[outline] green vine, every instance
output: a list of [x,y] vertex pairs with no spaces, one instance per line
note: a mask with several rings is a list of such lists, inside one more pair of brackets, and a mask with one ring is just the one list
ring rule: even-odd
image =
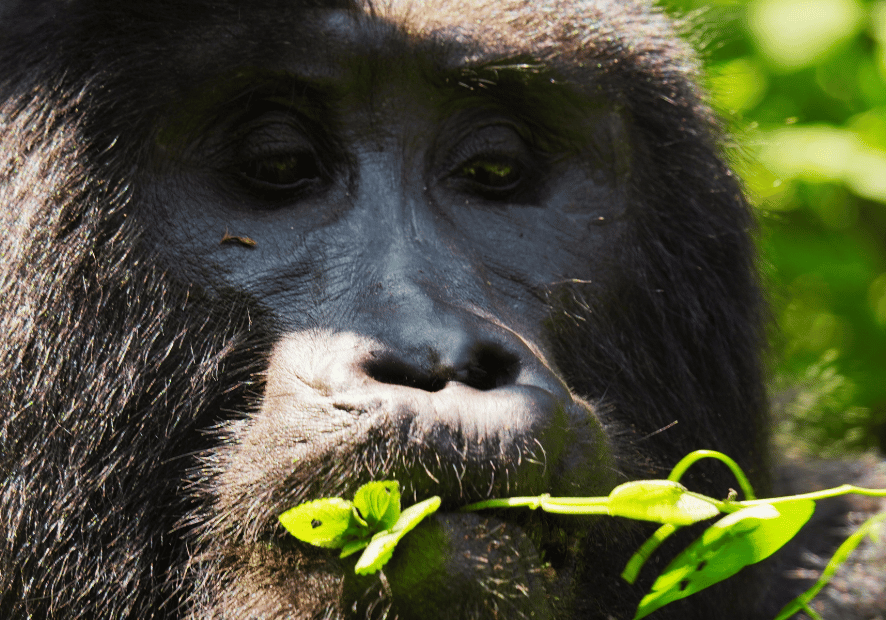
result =
[[[509,508],[541,509],[551,513],[577,515],[606,515],[660,523],[661,527],[631,556],[621,577],[632,584],[650,555],[680,527],[721,516],[665,568],[639,604],[634,620],[639,620],[668,603],[685,598],[731,576],[746,566],[767,558],[792,539],[813,514],[816,501],[849,493],[886,498],[886,489],[867,489],[847,484],[818,492],[758,500],[747,477],[734,460],[719,452],[699,449],[682,458],[665,480],[637,480],[617,486],[608,496],[591,498],[538,496],[489,499],[463,507],[462,511]],[[352,501],[339,498],[326,498],[304,503],[279,515],[280,522],[293,536],[312,545],[341,549],[340,558],[363,550],[354,571],[361,576],[379,571],[392,555],[397,543],[424,518],[438,510],[441,498],[434,496],[401,511],[399,484],[395,481],[371,482],[359,488]],[[733,473],[746,499],[739,501],[734,491],[723,501],[688,490],[679,481],[692,465],[708,457],[725,463]],[[886,512],[870,518],[840,546],[815,585],[784,607],[775,620],[784,620],[801,610],[814,619],[819,617],[808,605],[865,536],[886,517]]]

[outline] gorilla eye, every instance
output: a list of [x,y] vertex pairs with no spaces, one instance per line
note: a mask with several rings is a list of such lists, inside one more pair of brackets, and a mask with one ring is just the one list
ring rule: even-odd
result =
[[238,173],[247,183],[260,190],[281,191],[297,191],[309,189],[322,181],[321,171],[315,156],[311,153],[290,153],[248,160],[238,165]]
[[479,157],[469,162],[462,167],[461,172],[462,177],[479,186],[493,192],[508,192],[516,189],[522,177],[519,165],[509,161],[492,158]]
[[288,199],[319,190],[331,177],[317,148],[324,143],[314,127],[288,111],[271,110],[262,112],[241,126],[233,146],[232,164],[230,171],[247,190],[271,201]]
[[532,178],[542,165],[524,132],[512,123],[502,121],[468,131],[449,153],[445,162],[448,184],[457,191],[467,193],[492,202],[532,202]]

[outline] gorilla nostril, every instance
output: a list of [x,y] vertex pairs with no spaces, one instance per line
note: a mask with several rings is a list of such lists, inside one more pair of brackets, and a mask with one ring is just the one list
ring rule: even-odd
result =
[[484,391],[493,389],[514,383],[519,371],[520,365],[519,358],[495,345],[485,345],[476,348],[467,364],[457,369],[454,374],[453,379],[476,389]]
[[364,369],[371,378],[382,383],[412,387],[429,392],[436,392],[443,389],[451,376],[451,371],[448,376],[440,372],[427,372],[401,361],[387,357],[382,357],[364,363]]
[[485,344],[476,346],[462,362],[453,364],[437,363],[424,367],[407,363],[400,359],[386,355],[377,356],[364,364],[364,369],[371,378],[379,382],[416,388],[428,392],[436,392],[441,390],[452,380],[482,391],[486,391],[514,383],[520,368],[519,358],[496,345]]

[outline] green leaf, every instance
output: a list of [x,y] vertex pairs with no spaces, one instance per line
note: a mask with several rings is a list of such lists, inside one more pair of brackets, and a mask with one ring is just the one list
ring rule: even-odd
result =
[[371,539],[368,535],[365,538],[349,541],[342,546],[342,550],[339,556],[340,558],[344,558],[365,548],[370,543]]
[[625,483],[618,486],[609,494],[608,511],[610,515],[682,526],[692,524],[718,515],[720,511],[714,503],[688,491],[684,486],[677,482],[668,480],[644,480]]
[[400,498],[399,483],[395,481],[379,481],[368,483],[360,487],[355,494],[353,504],[359,510],[369,527],[374,532],[392,527],[397,521],[400,515]]
[[397,521],[393,526],[374,535],[355,566],[355,572],[359,575],[367,575],[380,570],[391,557],[398,542],[427,516],[435,512],[439,508],[441,501],[439,496],[433,496],[402,511]]
[[652,586],[650,593],[643,598],[638,608],[635,620],[642,618],[668,603],[684,598],[733,575],[746,566],[760,561],[775,552],[791,539],[808,520],[814,511],[814,501],[807,499],[797,499],[787,502],[778,502],[778,510],[773,504],[759,504],[744,508],[723,518],[708,528],[699,538],[672,561]]
[[352,519],[352,502],[339,498],[325,498],[301,504],[285,512],[279,516],[280,522],[288,532],[300,540],[316,546],[331,548],[338,548],[344,545]]

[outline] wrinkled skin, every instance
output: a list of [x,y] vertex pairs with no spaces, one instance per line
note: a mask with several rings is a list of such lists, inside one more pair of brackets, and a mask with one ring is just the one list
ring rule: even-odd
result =
[[[714,125],[694,90],[693,59],[663,17],[637,2],[394,2],[369,5],[328,2],[89,2],[7,2],[0,6],[2,80],[0,159],[3,242],[0,382],[9,393],[0,428],[0,509],[8,534],[0,548],[0,613],[5,618],[480,618],[626,618],[679,543],[657,555],[636,588],[617,577],[649,528],[610,519],[570,519],[524,512],[459,514],[457,507],[482,498],[515,495],[600,496],[627,479],[661,477],[688,450],[711,447],[735,456],[765,492],[765,406],[758,361],[762,321],[747,207],[732,174],[717,155]],[[442,510],[405,539],[381,576],[355,577],[352,559],[304,545],[283,532],[276,515],[305,500],[350,494],[374,478],[400,480],[406,503],[439,494]],[[657,612],[657,618],[755,618],[769,603],[760,578],[751,573]],[[693,470],[688,485],[721,497],[736,483],[716,463]]]

